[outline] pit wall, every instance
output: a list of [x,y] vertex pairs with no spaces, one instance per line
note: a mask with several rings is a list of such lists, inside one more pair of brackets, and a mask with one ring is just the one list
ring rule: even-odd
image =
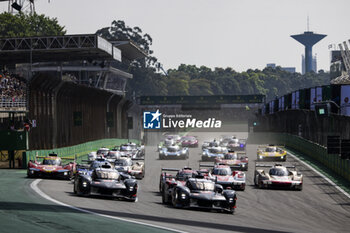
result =
[[325,166],[332,171],[339,175],[345,179],[350,182],[350,160],[341,159],[339,155],[329,154],[327,152],[327,148],[321,145],[305,139],[301,137],[295,135],[284,133],[250,133],[248,138],[248,142],[254,144],[272,144],[285,145],[286,147],[301,153],[319,162]]
[[73,146],[68,147],[58,148],[47,150],[33,150],[24,152],[23,157],[24,162],[23,162],[21,167],[26,168],[29,160],[35,160],[35,156],[46,156],[50,153],[56,153],[60,157],[67,160],[67,161],[76,159],[76,162],[80,163],[89,152],[96,151],[101,147],[112,148],[128,142],[132,142],[137,144],[141,142],[138,140],[133,140],[112,138],[110,139],[105,139],[88,142],[81,144]]

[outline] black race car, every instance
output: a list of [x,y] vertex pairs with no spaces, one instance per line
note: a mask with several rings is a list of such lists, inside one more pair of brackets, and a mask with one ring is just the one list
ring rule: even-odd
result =
[[78,173],[76,176],[74,182],[74,193],[78,195],[86,196],[93,195],[99,195],[125,199],[133,202],[137,201],[137,194],[138,184],[136,180],[129,175],[120,173],[107,162],[106,164],[96,168],[92,172]]
[[183,186],[179,181],[178,184],[167,190],[163,190],[162,199],[164,204],[170,202],[174,207],[179,208],[196,208],[217,210],[226,211],[230,213],[233,213],[236,207],[236,201],[237,199],[235,191],[231,190],[223,190],[223,187],[210,180],[205,179],[201,178],[189,178]]

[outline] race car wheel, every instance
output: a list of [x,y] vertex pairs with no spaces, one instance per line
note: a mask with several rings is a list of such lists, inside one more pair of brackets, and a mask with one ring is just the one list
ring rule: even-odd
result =
[[166,194],[166,190],[164,189],[162,193],[162,203],[164,204],[168,203],[168,195]]
[[303,185],[299,185],[296,189],[299,191],[302,191],[303,187]]
[[258,184],[259,189],[262,189],[264,186],[262,181],[259,181]]
[[172,198],[172,203],[174,207],[177,207],[178,197],[178,192],[179,191],[175,190],[173,195]]

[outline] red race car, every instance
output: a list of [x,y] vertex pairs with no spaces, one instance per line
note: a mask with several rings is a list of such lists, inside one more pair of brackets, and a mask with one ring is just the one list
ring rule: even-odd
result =
[[219,164],[224,165],[230,166],[232,170],[240,170],[247,171],[248,169],[248,158],[245,153],[235,152],[229,152],[223,156],[225,157],[223,158],[216,158],[215,163],[219,165]]
[[[36,160],[35,161],[31,161],[31,160],[28,162],[27,175],[30,178],[40,177],[41,178],[49,178],[64,179],[68,179],[72,178],[76,169],[76,164],[75,162],[71,162],[65,165],[62,165],[61,158],[56,155],[58,154],[49,154],[49,156],[45,157],[35,157],[38,158],[43,158],[43,161],[41,163]],[[72,159],[70,158],[63,158],[66,159]]]

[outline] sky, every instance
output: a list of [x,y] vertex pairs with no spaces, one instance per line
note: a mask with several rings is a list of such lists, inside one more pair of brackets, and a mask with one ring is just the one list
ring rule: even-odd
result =
[[[307,30],[307,20],[309,16],[309,30],[318,33],[328,35],[313,47],[313,54],[317,54],[318,69],[329,70],[330,62],[330,52],[329,45],[338,44],[350,38],[350,31],[347,25],[350,20],[349,10],[350,0],[94,0],[35,0],[36,12],[57,18],[60,24],[65,26],[68,34],[80,34],[95,33],[98,29],[109,26],[113,20],[122,20],[130,27],[138,26],[153,38],[153,44],[151,48],[165,69],[176,68],[181,64],[202,65],[212,68],[219,67],[225,68],[230,67],[237,71],[244,71],[248,69],[263,69],[267,63],[275,63],[283,67],[296,67],[297,72],[301,72],[301,56],[304,52],[304,47],[289,36],[295,34],[300,34]],[[0,3],[0,10],[7,11],[7,3]]]

